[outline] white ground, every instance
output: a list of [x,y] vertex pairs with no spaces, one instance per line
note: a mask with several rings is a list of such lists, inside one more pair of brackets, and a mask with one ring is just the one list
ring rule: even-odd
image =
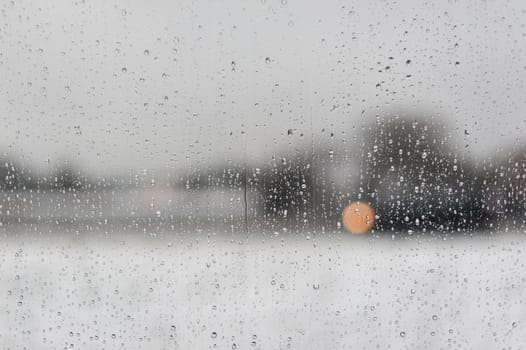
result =
[[19,234],[4,236],[0,242],[0,342],[4,349],[175,349],[387,349],[520,349],[526,344],[526,321],[526,236],[520,233],[491,236],[455,237],[444,240],[415,237],[398,239],[348,236],[340,234],[311,237],[289,235],[270,237],[259,235],[179,236],[167,233],[163,238],[145,238],[139,235],[108,235],[79,233],[81,235],[41,236]]

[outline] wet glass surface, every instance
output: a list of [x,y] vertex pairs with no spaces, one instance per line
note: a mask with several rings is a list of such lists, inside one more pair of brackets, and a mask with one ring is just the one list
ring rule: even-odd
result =
[[526,287],[523,262],[526,226],[525,70],[525,6],[521,1],[468,3],[434,3],[378,1],[322,3],[286,0],[173,2],[169,1],[22,1],[0,1],[0,190],[0,343],[9,349],[37,348],[216,349],[481,348],[521,348],[524,323],[522,296]]

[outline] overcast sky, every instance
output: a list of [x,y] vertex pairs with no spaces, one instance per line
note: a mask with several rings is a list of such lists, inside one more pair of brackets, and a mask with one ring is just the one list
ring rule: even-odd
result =
[[284,148],[299,149],[327,142],[352,144],[353,136],[377,114],[394,108],[425,109],[437,119],[449,120],[456,143],[478,160],[499,148],[525,141],[526,28],[525,1],[435,2],[407,1],[315,1],[293,0],[220,1],[106,1],[0,1],[0,107],[0,148],[10,156],[44,170],[67,159],[90,171],[105,173],[127,169],[184,168],[246,157],[257,162]]

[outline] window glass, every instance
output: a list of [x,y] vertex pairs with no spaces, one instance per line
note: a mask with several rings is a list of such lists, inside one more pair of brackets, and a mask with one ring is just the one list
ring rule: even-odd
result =
[[6,349],[306,349],[521,348],[526,327],[523,312],[526,196],[525,99],[526,4],[518,0],[501,2],[341,1],[322,2],[289,0],[224,1],[64,0],[48,1],[0,1],[0,208],[0,341]]

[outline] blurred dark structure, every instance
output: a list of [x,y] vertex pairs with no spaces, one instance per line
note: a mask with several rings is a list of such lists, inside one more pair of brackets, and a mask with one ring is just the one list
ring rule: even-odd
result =
[[0,168],[0,189],[3,191],[22,190],[29,189],[33,188],[37,186],[37,182],[32,179],[30,175],[26,174],[16,163],[11,161],[7,159],[3,159]]
[[49,191],[54,190],[71,192],[76,191],[87,190],[91,188],[91,184],[86,175],[66,162],[57,168],[54,173],[46,176],[38,176],[33,174],[31,170],[25,169],[18,165],[14,161],[7,159],[3,159],[0,168],[0,191],[21,191],[40,190]]
[[[279,164],[262,171],[261,186],[256,186],[265,199],[263,203],[265,216],[281,219],[281,224],[312,226],[327,228],[335,228],[344,207],[352,201],[360,200],[370,203],[376,212],[375,229],[379,231],[393,231],[464,232],[498,227],[503,223],[518,226],[524,225],[526,209],[526,153],[522,150],[508,154],[495,163],[488,162],[478,167],[453,147],[448,126],[437,117],[420,113],[397,112],[376,116],[375,122],[369,125],[362,134],[360,163],[356,165],[359,169],[359,182],[343,191],[334,181],[325,181],[331,162],[324,158],[295,157],[294,162]],[[321,154],[327,153],[323,146]],[[345,181],[344,175],[340,180]]]
[[526,227],[526,148],[518,149],[507,151],[503,156],[499,156],[496,160],[489,160],[482,163],[479,170],[482,180],[482,189],[479,195],[484,201],[485,208],[491,220],[491,226],[502,224],[514,227]]
[[414,117],[395,114],[384,117],[379,117],[369,131],[365,135],[365,154],[362,161],[362,167],[364,174],[364,189],[362,198],[371,202],[377,213],[376,227],[381,230],[398,230],[402,229],[421,230],[439,230],[450,231],[480,229],[486,220],[486,215],[480,194],[482,184],[474,166],[464,159],[451,148],[446,125],[433,118]]
[[364,127],[361,134],[351,142],[314,144],[308,149],[297,147],[273,155],[269,161],[257,165],[231,161],[227,164],[209,164],[207,168],[194,168],[180,174],[138,172],[121,177],[91,178],[68,162],[64,162],[50,173],[38,176],[5,157],[0,165],[1,219],[18,222],[54,216],[90,221],[96,219],[102,223],[110,217],[134,224],[141,220],[147,223],[166,221],[173,225],[187,222],[189,227],[202,224],[215,227],[226,226],[233,232],[237,230],[302,232],[312,230],[332,232],[341,228],[341,214],[346,205],[357,200],[368,202],[375,210],[375,231],[380,232],[420,231],[431,232],[465,232],[484,229],[501,229],[509,227],[526,227],[526,150],[517,148],[475,165],[461,152],[456,152],[448,126],[438,117],[426,112],[412,113],[402,111],[376,115],[373,122]]
[[263,216],[261,222],[270,222],[274,227],[284,223],[296,229],[304,227],[312,226],[314,222],[312,209],[314,209],[313,194],[313,170],[310,163],[303,157],[297,156],[294,158],[289,158],[273,159],[268,166],[260,170],[252,170],[249,182],[250,187],[256,190],[261,196],[261,204]]

